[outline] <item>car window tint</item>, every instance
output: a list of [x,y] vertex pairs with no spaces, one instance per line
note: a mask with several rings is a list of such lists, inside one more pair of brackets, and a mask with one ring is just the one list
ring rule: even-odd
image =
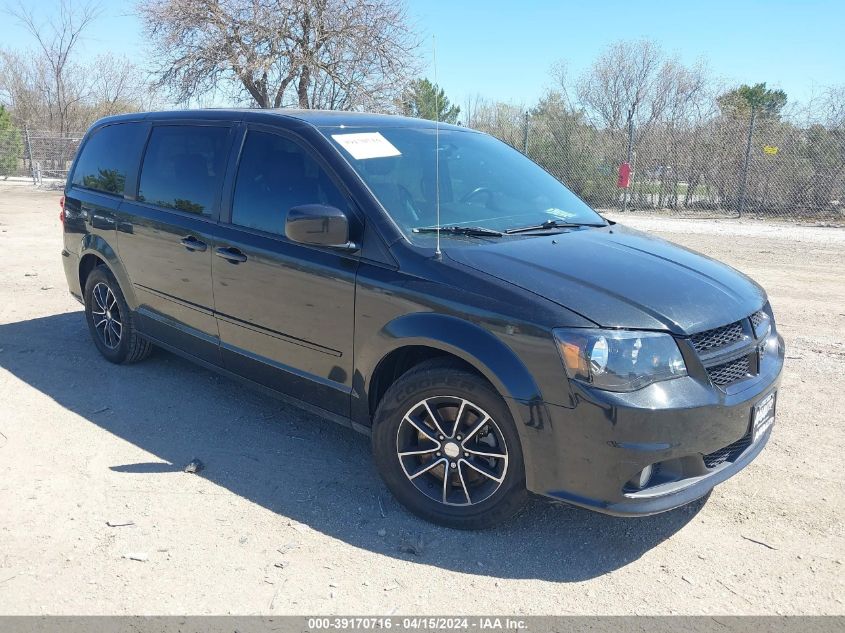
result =
[[117,195],[123,195],[127,174],[139,152],[140,146],[145,139],[145,126],[141,123],[123,123],[104,127],[96,131],[86,142],[75,167],[71,181],[73,185]]
[[141,171],[138,200],[187,212],[208,216],[212,214],[225,167],[229,129],[225,127],[205,126],[172,125],[154,127],[148,144]]
[[326,173],[306,150],[291,140],[275,134],[255,131],[250,131],[246,137],[238,169],[232,208],[232,224],[283,235],[285,217],[291,207],[306,204],[325,204],[345,209],[346,204],[343,196]]

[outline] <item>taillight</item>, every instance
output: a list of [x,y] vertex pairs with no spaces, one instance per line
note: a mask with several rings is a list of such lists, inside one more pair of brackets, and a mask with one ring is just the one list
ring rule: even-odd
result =
[[66,196],[62,195],[59,202],[60,208],[60,212],[59,217],[60,221],[64,226],[65,218],[65,197]]

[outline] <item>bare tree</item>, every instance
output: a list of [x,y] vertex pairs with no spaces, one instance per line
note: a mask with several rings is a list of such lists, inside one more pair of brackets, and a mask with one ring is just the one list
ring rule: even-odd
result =
[[79,63],[84,32],[102,12],[96,4],[74,5],[71,0],[61,0],[56,11],[43,20],[32,9],[22,3],[6,10],[34,38],[35,50],[22,53],[0,48],[0,101],[7,105],[16,123],[48,131],[62,137],[82,133],[97,117],[140,109],[151,104],[149,86],[140,70],[126,58],[107,54],[86,63]]
[[[610,45],[597,59],[589,71],[582,77],[578,87],[578,96],[589,112],[598,116],[611,132],[621,132],[626,129],[626,162],[631,163],[635,141],[634,135],[635,127],[640,128],[640,138],[648,126],[660,116],[666,100],[666,82],[661,80],[664,74],[661,70],[663,56],[659,46],[648,40],[620,41]],[[627,188],[623,196],[623,211],[627,208]]]
[[461,109],[462,115],[459,124],[464,125],[468,127],[475,128],[479,112],[485,107],[486,103],[483,97],[479,94],[470,95],[465,98],[465,102]]
[[418,44],[408,22],[404,5],[398,0],[140,0],[139,11],[152,44],[159,85],[168,89],[177,102],[185,102],[213,94],[236,97],[245,92],[256,105],[263,108],[296,105],[303,108],[347,109],[360,107],[379,108],[392,103],[414,69],[414,52]]
[[524,146],[525,123],[527,108],[521,104],[476,99],[474,104],[469,104],[471,116],[466,122],[468,126],[495,136],[515,148],[522,150]]
[[79,43],[85,30],[102,12],[98,5],[90,3],[77,7],[69,0],[61,0],[57,9],[44,24],[37,19],[32,8],[28,7],[22,2],[8,11],[36,41],[49,71],[49,76],[41,78],[50,108],[48,112],[52,128],[65,135],[70,131],[67,125],[70,111],[78,101],[78,96],[68,80],[68,76],[73,65],[72,56]]
[[101,56],[86,64],[68,63],[64,65],[61,78],[63,88],[60,94],[56,91],[54,75],[42,55],[21,54],[0,49],[0,103],[7,105],[16,123],[63,136],[82,133],[94,120],[103,116],[151,108],[153,97],[141,71],[128,59],[109,54]]
[[97,57],[92,63],[84,68],[86,79],[85,88],[88,98],[86,103],[95,110],[99,116],[106,116],[124,112],[150,109],[156,104],[156,97],[151,86],[138,66],[125,57],[107,53]]
[[596,60],[589,71],[582,77],[577,87],[578,97],[589,112],[599,117],[606,126],[617,131],[625,130],[632,122],[638,126],[645,125],[661,115],[663,103],[659,80],[663,56],[658,46],[653,42],[646,40],[634,41],[620,41],[610,45]]

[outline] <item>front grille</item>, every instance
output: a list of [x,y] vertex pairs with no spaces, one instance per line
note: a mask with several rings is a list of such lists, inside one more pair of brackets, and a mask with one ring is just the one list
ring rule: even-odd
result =
[[743,331],[742,322],[739,321],[734,323],[702,332],[691,336],[691,342],[698,353],[701,353],[724,347],[741,340],[743,337]]
[[737,381],[747,376],[750,372],[749,356],[742,356],[742,357],[711,367],[706,368],[708,374],[712,382],[720,387]]
[[743,437],[729,445],[710,454],[702,455],[706,468],[713,469],[727,462],[733,462],[750,446],[752,439],[750,432]]
[[756,329],[762,322],[768,318],[767,314],[761,310],[752,314],[750,318],[756,332]]

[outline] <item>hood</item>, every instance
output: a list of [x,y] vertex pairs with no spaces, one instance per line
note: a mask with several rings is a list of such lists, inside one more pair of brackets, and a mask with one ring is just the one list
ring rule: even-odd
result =
[[532,292],[575,312],[603,327],[614,327],[665,330],[678,334],[689,334],[716,327],[747,317],[765,304],[765,292],[753,281],[729,266],[666,241],[616,224],[608,227],[575,230],[549,235],[503,239],[493,242],[443,249],[449,258]]

